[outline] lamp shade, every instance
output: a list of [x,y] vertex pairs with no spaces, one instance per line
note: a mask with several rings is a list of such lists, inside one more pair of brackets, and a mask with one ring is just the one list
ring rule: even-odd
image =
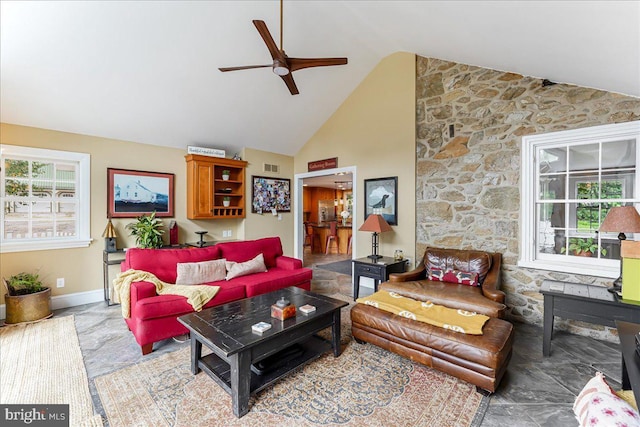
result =
[[610,209],[601,225],[599,229],[600,232],[612,232],[633,233],[640,232],[640,216],[634,206],[623,206],[621,207],[614,207]]
[[102,235],[102,237],[109,238],[113,238],[117,237],[117,235],[114,227],[111,221],[111,219],[109,219],[105,229]]
[[392,231],[391,227],[381,215],[377,214],[372,214],[368,216],[368,217],[359,229],[359,231],[364,231],[378,233]]

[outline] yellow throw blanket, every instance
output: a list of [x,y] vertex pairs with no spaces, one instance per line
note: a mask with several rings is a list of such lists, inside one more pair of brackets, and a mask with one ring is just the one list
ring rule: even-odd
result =
[[203,306],[205,305],[216,295],[220,288],[219,286],[197,285],[177,285],[164,282],[158,279],[154,274],[143,271],[130,269],[119,274],[113,281],[115,302],[121,302],[122,314],[124,318],[130,318],[130,287],[133,282],[146,281],[154,284],[158,295],[170,294],[187,297],[187,302],[193,307],[195,311],[201,311]]
[[431,303],[430,301],[424,302],[404,297],[394,292],[383,291],[379,291],[370,296],[357,299],[358,303],[374,306],[379,309],[393,313],[397,315],[454,331],[474,335],[483,335],[482,326],[489,320],[488,316],[467,311],[454,309]]

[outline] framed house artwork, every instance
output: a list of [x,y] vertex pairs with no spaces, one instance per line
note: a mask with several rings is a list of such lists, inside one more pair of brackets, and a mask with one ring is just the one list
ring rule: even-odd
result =
[[271,212],[274,210],[277,212],[291,212],[291,202],[290,179],[273,178],[258,176],[252,176],[252,213],[262,214],[264,212]]
[[382,215],[389,225],[398,225],[398,220],[397,181],[398,177],[388,177],[386,178],[380,178],[364,180],[365,199],[364,219],[366,220],[369,215],[374,214],[378,214]]
[[156,212],[156,217],[174,217],[174,174],[107,168],[108,186],[107,193],[108,197],[107,210],[107,216],[113,218],[131,218]]

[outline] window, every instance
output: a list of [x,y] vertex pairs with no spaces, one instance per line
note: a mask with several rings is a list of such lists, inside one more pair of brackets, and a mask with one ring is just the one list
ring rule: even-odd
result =
[[10,252],[79,247],[88,246],[90,242],[90,156],[86,154],[6,145],[2,145],[0,158],[1,162],[1,174],[0,191],[3,207],[0,220],[0,252]]
[[[612,207],[626,205],[635,205],[640,202],[638,165],[640,149],[640,122],[608,125],[522,137],[522,185],[521,202],[522,206],[520,266],[573,273],[615,278],[619,275],[620,245],[616,233],[598,233],[600,225]],[[636,238],[628,234],[627,238]]]

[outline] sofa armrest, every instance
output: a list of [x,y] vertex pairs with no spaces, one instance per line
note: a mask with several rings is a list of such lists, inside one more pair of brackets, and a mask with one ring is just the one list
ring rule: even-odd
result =
[[286,256],[277,256],[276,259],[276,267],[280,268],[284,270],[294,270],[302,268],[303,265],[301,260],[299,259]]
[[504,304],[505,300],[505,293],[499,290],[501,283],[501,256],[498,252],[492,255],[492,265],[482,285],[482,291],[484,296],[496,302]]
[[132,307],[135,302],[146,298],[153,297],[157,295],[155,285],[149,282],[143,281],[139,282],[133,282],[130,288],[131,302]]
[[419,280],[426,278],[426,269],[423,263],[420,263],[415,269],[408,272],[402,273],[391,273],[389,276],[389,282],[403,282]]

